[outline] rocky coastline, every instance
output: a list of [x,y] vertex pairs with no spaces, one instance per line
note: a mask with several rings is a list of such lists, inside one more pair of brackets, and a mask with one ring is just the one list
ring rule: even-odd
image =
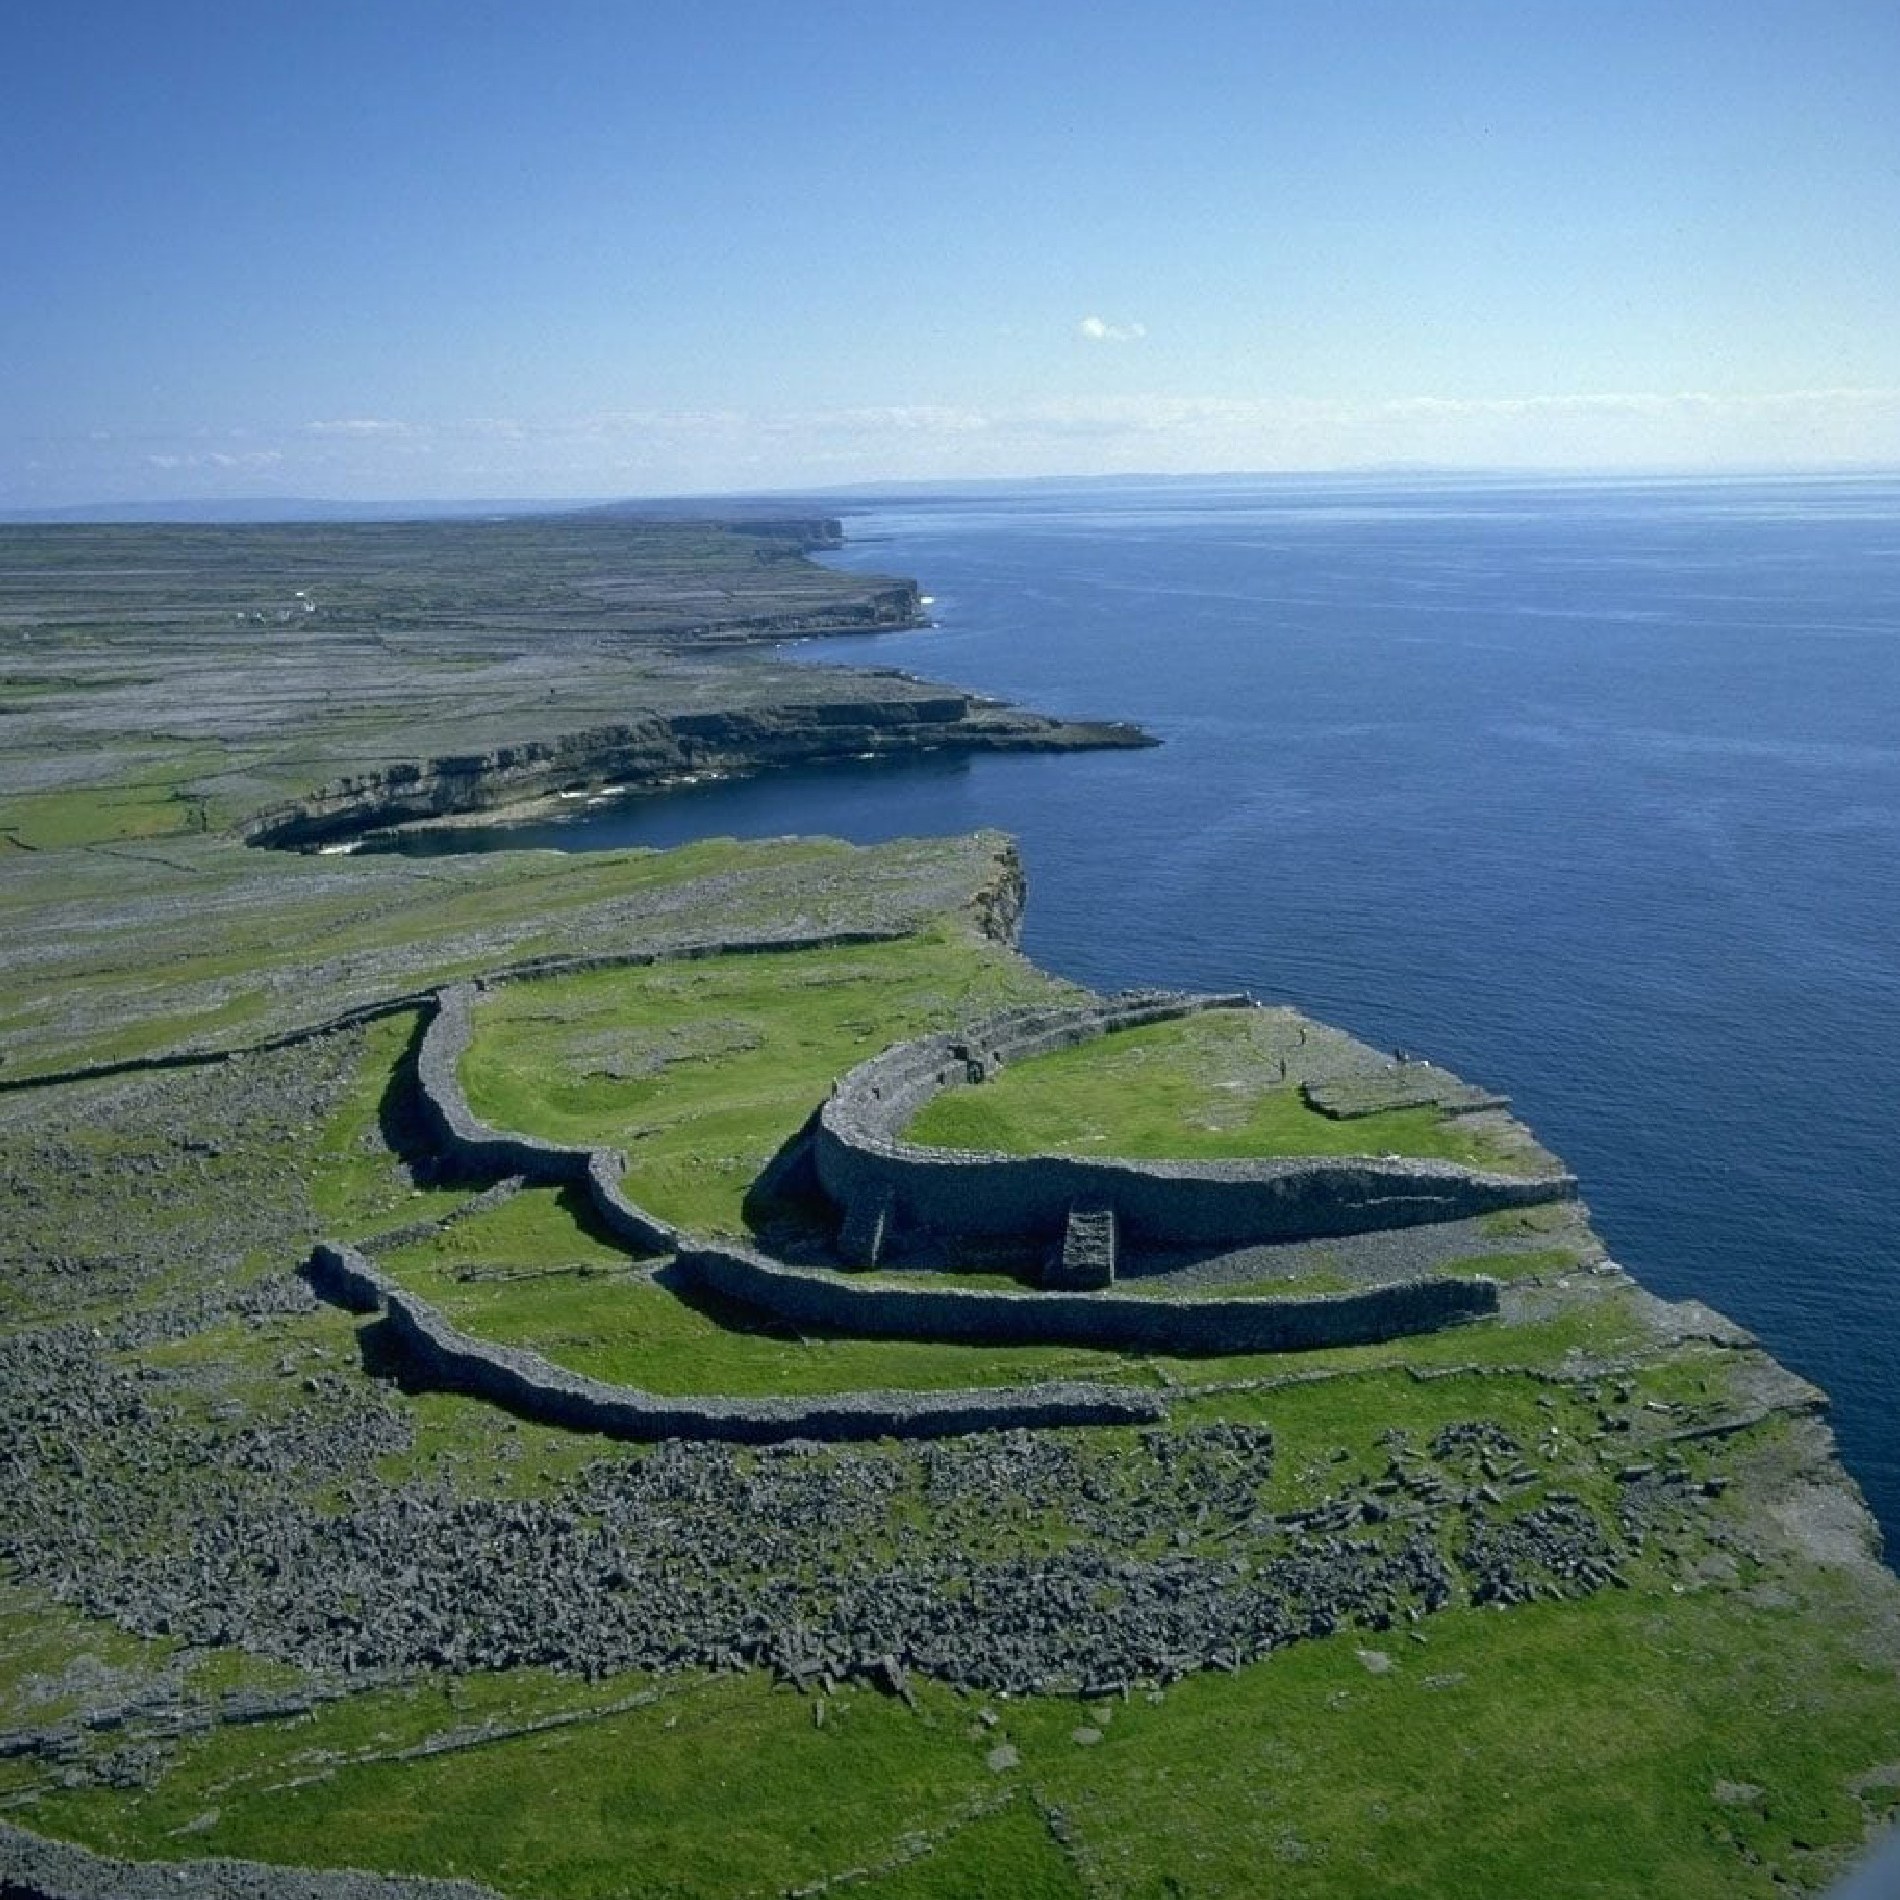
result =
[[[0,741],[11,926],[0,949],[0,1294],[0,1602],[11,1667],[0,1732],[0,1893],[42,1900],[167,1893],[348,1900],[612,1890],[634,1876],[683,1892],[875,1887],[890,1842],[925,1859],[962,1824],[914,1793],[940,1783],[980,1819],[1022,1814],[1070,1891],[1147,1892],[1206,1848],[1294,1886],[1403,1848],[1524,1887],[1581,1827],[1697,1856],[1686,1892],[1817,1893],[1892,1809],[1900,1735],[1900,1593],[1825,1422],[1825,1399],[1715,1312],[1654,1299],[1603,1253],[1567,1174],[1444,1223],[1292,1241],[1270,1264],[1323,1317],[1408,1274],[1460,1325],[1392,1338],[1357,1332],[1221,1362],[1158,1303],[1108,1391],[1017,1342],[1006,1388],[902,1361],[922,1398],[839,1404],[844,1376],[773,1386],[847,1349],[803,1264],[684,1239],[641,1129],[624,1155],[483,1125],[453,1074],[474,983],[663,978],[806,944],[845,993],[874,948],[927,936],[964,960],[916,982],[942,1023],[1014,940],[1024,878],[1003,840],[702,848],[553,867],[316,856],[322,845],[601,789],[903,749],[1143,744],[1136,727],[1070,725],[894,675],[849,675],[820,698],[799,669],[681,660],[689,648],[916,611],[916,597],[800,570],[829,523],[662,538],[663,589],[599,522],[479,533],[34,538],[13,717]],[[678,1272],[677,1417],[701,1435],[584,1437],[520,1404],[522,1379],[596,1414],[626,1393],[479,1334],[459,1298],[575,1288],[589,1342]],[[834,1279],[857,1306],[973,1298],[1005,1329],[1027,1292],[948,1292],[902,1264]],[[738,1001],[712,1000],[725,1039],[660,1053],[660,1074],[700,1076],[756,1033]],[[613,1861],[574,1871],[561,1815],[611,1810]],[[315,552],[338,577],[308,616],[274,617]],[[724,1826],[741,1782],[785,1791],[767,1826]],[[808,1821],[863,1814],[866,1849],[807,1845]],[[722,1820],[662,1802],[710,1763]],[[462,1856],[503,1806],[522,1860]],[[1316,1092],[1339,1115],[1368,1112],[1353,1074]],[[568,1028],[551,1005],[535,1027],[554,1063]],[[894,1038],[872,1021],[841,1074]],[[696,1354],[744,1379],[695,1386]],[[380,1832],[380,1794],[419,1831]],[[1483,1795],[1433,1807],[1442,1779]]]
[[1157,742],[1133,724],[1060,720],[970,694],[920,687],[867,701],[849,698],[780,703],[756,710],[658,715],[483,751],[402,762],[334,782],[306,795],[264,808],[245,820],[240,833],[250,845],[309,850],[408,829],[481,820],[517,820],[560,811],[564,800],[589,796],[654,794],[716,779],[746,777],[794,766],[934,752],[965,754],[1139,747]]

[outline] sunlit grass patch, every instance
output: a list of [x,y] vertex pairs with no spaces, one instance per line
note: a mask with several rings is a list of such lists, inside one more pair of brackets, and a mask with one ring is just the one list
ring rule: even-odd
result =
[[1310,1108],[1278,1056],[1267,1053],[1267,1039],[1284,1037],[1271,1013],[1219,1010],[1124,1031],[1011,1064],[983,1084],[947,1090],[925,1105],[906,1131],[918,1143],[974,1150],[1188,1160],[1321,1155],[1400,1155],[1446,1159],[1489,1168],[1530,1169],[1541,1157],[1494,1119],[1450,1116],[1431,1106],[1393,1109],[1339,1121]]
[[697,1230],[743,1232],[745,1193],[776,1150],[800,1128],[840,1074],[895,1040],[967,1020],[1009,1004],[1071,993],[1008,952],[941,927],[888,942],[824,949],[726,955],[511,985],[483,1001],[461,1073],[473,1108],[491,1124],[573,1144],[621,1147],[629,1157],[628,1193],[662,1217]]
[[749,1309],[700,1297],[664,1275],[657,1279],[575,1223],[572,1201],[553,1190],[526,1190],[501,1207],[385,1257],[389,1270],[464,1330],[480,1338],[530,1348],[564,1366],[600,1379],[668,1394],[817,1395],[871,1388],[924,1389],[1017,1384],[1058,1377],[1144,1378],[1141,1362],[1116,1353],[1042,1346],[976,1345],[839,1337],[795,1331]]

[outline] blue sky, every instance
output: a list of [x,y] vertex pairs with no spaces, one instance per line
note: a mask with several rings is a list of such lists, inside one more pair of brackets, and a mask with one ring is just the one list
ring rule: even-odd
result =
[[0,506],[193,495],[592,496],[833,485],[883,479],[1381,466],[1730,467],[1900,463],[1900,16],[1892,0],[1223,0],[774,4],[454,0],[70,0],[15,10],[0,67]]

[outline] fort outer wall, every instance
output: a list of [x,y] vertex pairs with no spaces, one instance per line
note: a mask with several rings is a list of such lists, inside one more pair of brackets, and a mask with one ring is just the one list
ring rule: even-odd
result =
[[1492,1315],[1499,1309],[1499,1286],[1488,1278],[1441,1278],[1391,1283],[1354,1293],[1281,1297],[1195,1298],[904,1286],[782,1264],[730,1243],[688,1242],[679,1255],[679,1269],[701,1288],[807,1326],[861,1336],[995,1344],[1052,1345],[1167,1353],[1286,1352],[1375,1343]]
[[819,1182],[842,1213],[845,1233],[966,1235],[1046,1250],[1060,1240],[1072,1208],[1113,1210],[1124,1240],[1176,1247],[1227,1246],[1338,1236],[1456,1219],[1577,1197],[1578,1181],[1571,1174],[1507,1175],[1424,1158],[1323,1157],[1195,1162],[1007,1155],[925,1147],[904,1140],[902,1131],[926,1102],[943,1089],[982,1078],[1002,1065],[1090,1041],[1116,1031],[1218,1009],[1251,1006],[1243,996],[1198,997],[1135,993],[1073,1008],[1012,1011],[961,1033],[932,1035],[896,1046],[858,1066],[842,1079],[816,1119],[811,1150]]
[[639,1253],[670,1253],[679,1242],[678,1230],[630,1201],[620,1189],[625,1160],[613,1150],[578,1148],[492,1129],[473,1113],[459,1077],[459,1064],[472,1038],[474,986],[461,983],[437,993],[434,1013],[421,1038],[416,1053],[418,1096],[436,1150],[456,1169],[478,1175],[521,1176],[536,1184],[583,1187],[598,1218],[615,1237]]
[[[687,1239],[625,1198],[619,1187],[622,1159],[610,1150],[576,1148],[493,1130],[472,1113],[457,1070],[473,1031],[473,985],[441,991],[416,1053],[423,1113],[445,1158],[458,1168],[581,1187],[604,1222],[641,1252],[676,1251],[676,1271],[699,1288],[803,1323],[861,1335],[1011,1343],[1066,1343],[1148,1351],[1289,1350],[1375,1341],[1477,1318],[1498,1310],[1498,1287],[1486,1279],[1411,1281],[1354,1294],[1276,1299],[1154,1299],[879,1284],[786,1266],[739,1245]],[[1108,1385],[1054,1382],[1020,1388],[854,1392],[817,1399],[678,1397],[607,1384],[557,1366],[538,1354],[467,1336],[355,1248],[324,1242],[313,1251],[304,1272],[317,1292],[353,1312],[385,1314],[391,1344],[410,1377],[423,1387],[463,1392],[543,1422],[641,1442],[672,1436],[760,1443],[792,1439],[914,1438],[1016,1428],[1152,1422],[1166,1415],[1159,1394]],[[1018,1012],[1011,1020],[1017,1040],[1042,1033],[1044,1012]]]
[[[1350,1294],[1241,1299],[1088,1295],[875,1284],[782,1265],[749,1248],[685,1236],[628,1200],[619,1188],[622,1158],[610,1149],[585,1150],[493,1130],[473,1115],[459,1077],[459,1063],[473,1035],[474,987],[459,984],[443,991],[416,1055],[420,1094],[433,1136],[450,1162],[469,1171],[521,1176],[544,1183],[582,1185],[604,1225],[641,1252],[676,1252],[680,1272],[707,1290],[805,1324],[866,1336],[1094,1346],[1151,1351],[1280,1351],[1374,1342],[1486,1316],[1498,1308],[1497,1286],[1485,1278],[1408,1281]],[[989,1019],[968,1035],[925,1038],[889,1051],[912,1088],[953,1060],[957,1073],[1002,1061],[1002,1049],[1064,1047],[1078,1015],[1118,1028],[1185,1015],[1204,1008],[1249,1006],[1245,997],[1187,998],[1143,994],[1080,1011],[1028,1009]],[[376,1274],[362,1289],[368,1304],[419,1305]],[[1064,1201],[1055,1216],[1057,1233],[1069,1210]],[[427,1348],[424,1333],[414,1333],[419,1355]]]
[[1167,1415],[1164,1400],[1151,1390],[1061,1381],[1014,1387],[908,1391],[870,1390],[807,1398],[681,1397],[610,1384],[567,1370],[530,1351],[482,1340],[461,1332],[430,1304],[407,1292],[356,1249],[325,1242],[315,1248],[303,1272],[317,1293],[354,1313],[384,1312],[391,1342],[407,1376],[422,1388],[474,1395],[539,1422],[636,1442],[675,1438],[763,1443],[800,1439],[839,1441],[946,1436],[1024,1428],[1155,1423]]

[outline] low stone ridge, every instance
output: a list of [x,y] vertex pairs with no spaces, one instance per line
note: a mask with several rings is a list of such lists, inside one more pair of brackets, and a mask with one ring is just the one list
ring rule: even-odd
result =
[[[0,1077],[0,1094],[52,1088],[115,1076],[205,1067],[235,1058],[286,1050],[405,1012],[420,1011],[435,1015],[445,991],[438,986],[398,992],[249,1042],[176,1048],[149,1055]],[[649,967],[657,963],[736,955],[778,953],[795,949],[838,948],[897,941],[908,933],[902,926],[881,929],[790,931],[777,935],[680,939],[663,948],[589,953],[550,953],[494,967],[471,990],[517,980]],[[1006,863],[995,885],[979,893],[978,925],[998,942],[1015,943],[1009,932],[1020,913],[1020,898],[1011,905],[1010,888],[1020,883],[1020,866]],[[462,1110],[472,1128],[478,1125],[464,1102]]]
[[182,1863],[138,1862],[97,1854],[81,1847],[41,1837],[0,1820],[0,1900],[500,1900],[494,1889],[467,1880],[378,1875],[354,1870],[315,1870],[224,1858],[194,1860]]
[[1428,1106],[1451,1116],[1509,1109],[1509,1098],[1468,1083],[1433,1064],[1402,1057],[1380,1073],[1309,1081],[1301,1085],[1301,1095],[1311,1109],[1334,1120],[1353,1120],[1393,1110]]
[[[1447,1425],[1428,1440],[1387,1434],[1388,1465],[1359,1465],[1289,1510],[1272,1504],[1276,1440],[1266,1427],[1233,1421],[1168,1424],[1117,1435],[1007,1431],[845,1447],[789,1443],[750,1448],[685,1439],[594,1458],[539,1497],[465,1495],[428,1477],[371,1481],[378,1460],[414,1445],[414,1418],[377,1383],[322,1374],[294,1434],[272,1419],[216,1417],[176,1403],[85,1325],[0,1340],[0,1377],[30,1396],[0,1467],[0,1558],[61,1601],[186,1646],[230,1646],[312,1670],[343,1691],[387,1681],[388,1672],[548,1666],[601,1676],[628,1669],[766,1666],[801,1684],[874,1676],[887,1661],[983,1691],[1093,1693],[1247,1662],[1315,1634],[1404,1626],[1471,1593],[1500,1602],[1611,1587],[1632,1550],[1677,1523],[1711,1529],[1712,1490],[1669,1455],[1679,1420],[1601,1436],[1604,1467],[1629,1472],[1605,1506],[1558,1493],[1546,1449],[1484,1421]],[[95,1718],[110,1741],[93,1769],[114,1786],[138,1786],[179,1737],[258,1710],[179,1705],[177,1684]],[[74,1719],[5,1737],[4,1753],[71,1762]],[[1612,1422],[1631,1401],[1603,1395]]]
[[996,1344],[1072,1345],[1164,1352],[1286,1352],[1378,1342],[1491,1315],[1499,1309],[1499,1286],[1487,1278],[1420,1279],[1341,1294],[1196,1299],[942,1286],[911,1287],[780,1262],[731,1242],[688,1240],[677,1256],[680,1269],[706,1289],[804,1325],[866,1336]]
[[385,1311],[391,1344],[416,1382],[430,1389],[468,1393],[535,1420],[624,1440],[705,1439],[761,1444],[794,1439],[852,1440],[962,1435],[1015,1428],[1150,1423],[1164,1417],[1166,1407],[1154,1393],[1074,1382],[940,1391],[860,1391],[813,1399],[664,1396],[602,1382],[555,1365],[534,1352],[474,1338],[455,1327],[429,1303],[406,1291],[356,1250],[326,1242],[315,1248],[305,1270],[315,1290],[353,1312]]
[[1252,1007],[1245,995],[1196,996],[1135,992],[1071,1008],[1007,1011],[963,1032],[922,1037],[874,1056],[841,1079],[820,1114],[812,1150],[819,1181],[847,1224],[864,1231],[858,1209],[867,1201],[885,1209],[880,1244],[887,1249],[908,1229],[929,1235],[1021,1240],[1040,1252],[1055,1246],[1077,1204],[1112,1210],[1125,1240],[1172,1246],[1224,1246],[1340,1235],[1457,1219],[1577,1197],[1577,1177],[1559,1170],[1528,1176],[1485,1171],[1448,1161],[1398,1157],[1305,1157],[1187,1162],[981,1153],[921,1146],[902,1133],[925,1103],[944,1088],[985,1078],[1001,1066],[1143,1025],[1219,1009]]

